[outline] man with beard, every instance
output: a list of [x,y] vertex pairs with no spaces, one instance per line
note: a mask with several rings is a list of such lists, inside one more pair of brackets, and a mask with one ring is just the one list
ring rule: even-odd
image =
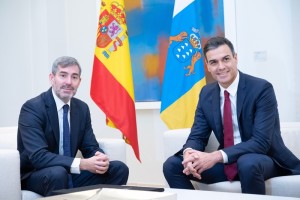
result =
[[[29,100],[22,106],[19,117],[18,128],[18,149],[20,154],[21,164],[21,184],[23,189],[32,191],[44,196],[49,196],[55,190],[100,184],[105,184],[122,185],[127,183],[129,171],[127,166],[120,161],[110,161],[108,157],[100,147],[96,139],[92,128],[89,108],[87,104],[80,100],[74,97],[81,81],[81,66],[75,58],[63,56],[56,59],[53,64],[49,79],[52,86],[49,90],[36,97]],[[78,149],[82,152],[83,158],[75,158]]]

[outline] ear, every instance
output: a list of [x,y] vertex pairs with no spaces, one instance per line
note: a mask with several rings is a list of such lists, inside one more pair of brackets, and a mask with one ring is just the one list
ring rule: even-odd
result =
[[206,67],[207,65],[207,69],[210,73],[211,72],[210,68],[205,58],[204,60]]
[[238,57],[236,52],[234,55],[234,59],[237,61],[238,61]]
[[54,76],[51,72],[49,75],[49,81],[51,84],[52,85],[54,81]]

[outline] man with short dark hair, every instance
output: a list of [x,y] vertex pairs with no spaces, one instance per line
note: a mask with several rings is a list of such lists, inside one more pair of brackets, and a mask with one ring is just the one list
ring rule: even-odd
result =
[[[214,37],[209,39],[204,47],[203,51],[208,70],[216,82],[204,86],[200,92],[199,101],[196,109],[194,121],[189,137],[181,150],[166,160],[163,167],[163,171],[168,184],[173,188],[195,189],[189,180],[193,180],[209,184],[217,182],[239,180],[241,184],[242,193],[265,194],[265,180],[277,176],[292,174],[300,174],[300,161],[284,144],[281,135],[279,117],[276,98],[272,84],[265,80],[248,75],[239,71],[237,67],[238,59],[232,44],[228,39],[221,37]],[[210,153],[204,152],[206,146],[212,130],[215,135],[220,145],[218,149]]]

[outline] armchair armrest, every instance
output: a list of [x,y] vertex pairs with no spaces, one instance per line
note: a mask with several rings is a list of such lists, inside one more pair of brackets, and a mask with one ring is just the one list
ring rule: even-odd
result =
[[20,165],[19,152],[15,149],[0,149],[0,158],[1,162],[0,169],[0,199],[6,199],[17,200],[21,199],[21,195],[20,174]]
[[163,133],[164,150],[164,154],[165,158],[167,158],[173,155],[181,149],[185,143],[188,136],[190,132],[190,128],[185,128],[187,129],[180,129],[168,130]]
[[107,155],[109,156],[110,160],[118,160],[123,162],[126,163],[126,145],[124,140],[122,139],[97,139],[97,140],[99,144],[100,148],[102,148]]

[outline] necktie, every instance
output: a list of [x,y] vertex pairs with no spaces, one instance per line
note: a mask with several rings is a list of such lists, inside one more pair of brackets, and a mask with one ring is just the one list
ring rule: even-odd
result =
[[[233,128],[232,117],[231,104],[229,96],[229,94],[225,89],[224,94],[225,99],[224,103],[223,114],[223,119],[224,137],[224,147],[228,147],[234,145],[233,134]],[[229,164],[225,165],[224,169],[225,171],[225,175],[226,175],[228,180],[231,181],[233,180],[237,173],[237,167],[236,163],[232,163],[234,164]]]
[[[70,131],[68,119],[68,115],[69,105],[67,104],[66,103],[63,107],[63,145],[64,155],[67,156],[71,157],[70,137]],[[72,182],[72,178],[71,174],[69,174],[68,179],[68,184],[69,188],[72,188],[73,186]]]
[[67,156],[71,156],[70,139],[70,131],[68,119],[68,115],[69,105],[67,104],[63,106],[63,145],[64,155]]

